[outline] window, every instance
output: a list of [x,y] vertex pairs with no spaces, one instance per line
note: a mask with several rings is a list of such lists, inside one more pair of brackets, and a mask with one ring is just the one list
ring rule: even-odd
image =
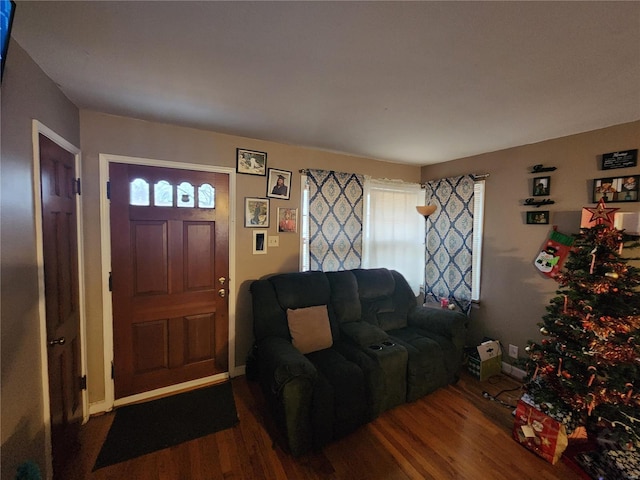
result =
[[471,297],[473,302],[478,302],[480,298],[481,268],[482,258],[483,229],[484,219],[484,207],[485,185],[485,180],[476,180],[474,184],[474,206],[473,229],[472,264],[472,292]]
[[215,188],[206,182],[197,188],[197,198],[195,186],[187,182],[183,182],[178,185],[172,185],[168,180],[160,180],[154,184],[151,193],[150,183],[141,178],[136,178],[130,182],[130,188],[129,203],[133,206],[151,206],[149,197],[153,197],[153,206],[158,207],[174,207],[174,194],[176,194],[176,206],[182,208],[194,208],[197,202],[197,208],[204,209],[215,209]]
[[301,211],[300,220],[301,235],[300,246],[300,271],[308,271],[310,267],[309,252],[309,189],[306,175],[301,175],[301,200],[300,213]]
[[[363,253],[363,268],[373,268],[380,266],[395,269],[403,274],[417,295],[424,282],[425,254],[425,222],[416,211],[415,207],[425,203],[425,193],[420,185],[389,181],[367,180],[364,186]],[[484,213],[485,179],[474,181],[474,199],[472,261],[472,287],[471,300],[478,303],[480,296]],[[309,243],[311,233],[309,229],[309,192],[306,175],[301,175],[301,202],[300,271],[309,271]]]
[[420,286],[424,280],[425,249],[424,245],[425,233],[425,221],[416,211],[416,206],[424,205],[425,193],[419,184],[409,184],[397,181],[381,180],[366,180],[364,187],[363,256],[362,267],[367,268],[384,267],[398,271],[405,277],[417,296],[420,291]]

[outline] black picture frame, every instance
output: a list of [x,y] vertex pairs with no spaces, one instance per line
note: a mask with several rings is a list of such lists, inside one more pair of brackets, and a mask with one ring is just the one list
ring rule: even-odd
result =
[[602,170],[608,170],[622,168],[628,168],[637,166],[638,149],[632,149],[630,150],[606,153],[602,155]]
[[[266,193],[267,197],[289,200],[291,193],[291,188],[292,172],[284,170],[272,168],[268,169],[267,189]],[[279,183],[279,179],[283,179],[281,183]]]
[[540,177],[534,177],[532,187],[532,196],[550,196],[550,176],[542,176]]
[[549,223],[550,211],[545,211],[536,210],[532,211],[526,211],[526,224],[548,225]]
[[236,151],[236,169],[237,173],[262,176],[266,176],[267,168],[267,153],[259,151],[237,148]]
[[603,199],[606,203],[629,202],[637,202],[639,199],[639,193],[640,175],[627,175],[618,177],[609,177],[594,179],[593,184],[593,196],[592,201],[596,203]]
[[265,198],[249,197],[245,197],[245,228],[269,228],[269,199]]

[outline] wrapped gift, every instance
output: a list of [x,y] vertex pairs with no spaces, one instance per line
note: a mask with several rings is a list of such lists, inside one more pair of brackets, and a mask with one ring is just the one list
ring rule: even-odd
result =
[[562,454],[568,445],[568,441],[565,426],[556,420],[530,405],[520,400],[515,411],[515,418],[513,430],[513,435],[514,439],[524,446],[549,462],[555,464]]

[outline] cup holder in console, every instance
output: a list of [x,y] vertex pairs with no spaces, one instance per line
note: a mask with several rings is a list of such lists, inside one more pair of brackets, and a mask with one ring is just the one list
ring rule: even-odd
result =
[[382,341],[382,345],[388,347],[396,346],[394,345],[396,344],[390,341],[384,341],[383,343]]
[[383,346],[381,345],[373,344],[375,345],[371,345],[367,348],[378,351],[383,349]]

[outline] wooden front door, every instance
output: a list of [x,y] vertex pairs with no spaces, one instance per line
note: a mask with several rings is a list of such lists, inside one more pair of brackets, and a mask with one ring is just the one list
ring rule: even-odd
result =
[[46,321],[47,328],[49,395],[54,476],[59,477],[77,446],[77,436],[82,417],[80,322],[76,196],[78,192],[75,177],[75,156],[41,134],[39,141],[45,289]]
[[227,174],[112,163],[110,169],[113,329],[115,398],[119,398],[228,371],[228,322],[229,178]]

